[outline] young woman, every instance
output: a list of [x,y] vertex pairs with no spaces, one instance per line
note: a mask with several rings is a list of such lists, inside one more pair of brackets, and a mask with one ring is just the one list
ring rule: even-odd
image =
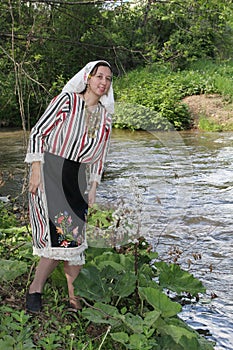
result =
[[48,277],[60,261],[64,261],[64,270],[67,281],[70,307],[75,311],[81,307],[74,293],[73,283],[85,261],[84,252],[87,247],[85,228],[85,224],[88,206],[92,206],[95,201],[97,186],[100,182],[104,164],[109,144],[111,129],[111,117],[114,107],[114,102],[112,84],[112,70],[109,63],[105,61],[95,61],[89,63],[66,84],[62,92],[51,101],[45,112],[33,128],[30,135],[28,150],[25,161],[32,164],[29,183],[29,210],[33,241],[33,253],[40,257],[33,281],[26,296],[26,310],[33,312],[39,312],[42,308],[42,293],[44,285]]

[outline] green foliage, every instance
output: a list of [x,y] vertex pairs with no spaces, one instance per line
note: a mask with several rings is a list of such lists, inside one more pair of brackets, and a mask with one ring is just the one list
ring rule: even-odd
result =
[[[117,96],[116,112],[113,119],[114,126],[120,128],[128,127],[133,129],[156,130],[170,130],[175,129],[179,130],[188,128],[192,125],[192,121],[188,112],[187,107],[182,101],[184,97],[192,95],[217,93],[223,96],[227,102],[232,102],[233,96],[233,91],[232,72],[233,74],[232,62],[222,62],[220,63],[209,60],[199,60],[184,70],[173,71],[168,65],[154,64],[143,69],[137,69],[120,78],[116,79],[115,84],[116,98]],[[222,131],[224,127],[201,116],[199,125],[200,129],[210,131]]]
[[[199,76],[200,81],[204,88],[197,93],[206,93],[217,92],[223,96],[227,99],[231,100],[233,96],[233,83],[231,78],[233,71],[233,61],[229,60],[230,61],[219,61],[203,60],[199,60],[190,66],[187,72],[189,75],[189,71],[191,71],[197,76]],[[202,83],[206,82],[206,84]]]
[[170,34],[166,41],[161,54],[164,59],[171,61],[174,67],[184,67],[188,62],[192,62],[198,58],[202,57],[215,58],[221,55],[221,51],[225,45],[225,55],[229,42],[228,32],[232,30],[227,23],[230,17],[232,19],[232,12],[231,4],[224,1],[210,1],[206,2],[202,0],[185,0],[183,1],[173,1],[165,2],[161,19],[164,23],[170,23],[171,27]]
[[142,300],[146,300],[147,301],[149,305],[153,306],[153,308],[159,312],[162,318],[166,318],[174,316],[181,311],[181,306],[177,303],[170,301],[170,299],[164,294],[159,290],[155,288],[150,287],[144,288],[146,287],[142,288],[139,288],[139,294]]
[[222,126],[218,124],[213,121],[208,119],[204,116],[201,116],[199,119],[198,126],[200,130],[214,132],[218,132],[222,131]]
[[113,209],[101,208],[96,205],[92,205],[94,206],[88,210],[87,226],[86,230],[87,232],[88,246],[101,248],[100,247],[112,246],[114,240],[113,233],[111,229],[109,229],[113,221],[112,213],[113,215]]
[[132,103],[123,102],[119,102],[115,104],[115,111],[113,120],[115,128],[126,128],[134,130],[138,130],[141,129],[151,131],[164,131],[173,130],[174,128],[172,124],[165,117],[161,116],[158,112],[144,106]]
[[[13,261],[16,253],[17,251],[17,259],[19,259],[23,261],[27,261],[32,259],[31,252],[31,238],[29,235],[27,231],[27,227],[24,226],[20,227],[16,227],[14,226],[10,228],[1,228],[0,226],[0,247],[1,257],[6,259],[13,258]],[[4,223],[3,226],[5,226]]]
[[[1,323],[0,328],[0,347],[4,349],[33,349],[42,348],[46,350],[60,349],[95,350],[98,343],[101,350],[107,350],[117,346],[118,350],[129,349],[144,349],[213,350],[213,345],[179,319],[178,314],[181,310],[181,305],[171,300],[164,292],[164,288],[175,291],[182,299],[182,293],[187,292],[192,296],[204,291],[203,285],[191,275],[176,265],[159,262],[157,253],[152,251],[150,245],[141,236],[136,243],[130,243],[118,249],[89,248],[87,252],[87,262],[74,283],[76,292],[82,297],[82,301],[86,305],[81,314],[68,314],[64,302],[66,290],[64,274],[60,265],[45,288],[43,297],[46,301],[42,313],[34,317],[26,314],[24,310],[24,300],[28,269],[34,259],[31,250],[23,253],[25,246],[28,247],[28,235],[25,235],[25,227],[16,227],[1,228],[1,252],[9,258],[1,260],[1,272],[0,277],[1,285],[0,312]],[[102,228],[108,227],[109,220],[105,221],[105,216],[98,218],[96,207],[93,211],[92,223],[103,222]],[[13,294],[14,307],[6,306]],[[112,211],[106,210],[105,215],[109,216]],[[93,329],[93,333],[89,334],[88,329]],[[56,290],[52,289],[55,282]],[[96,330],[100,336],[96,337]],[[4,298],[8,293],[8,299]]]
[[0,273],[0,282],[3,283],[6,281],[12,281],[16,279],[17,277],[22,275],[26,273],[27,271],[27,264],[24,262],[20,261],[8,260],[0,259],[1,268]]
[[[27,269],[27,267],[24,262],[32,261],[31,246],[31,238],[29,234],[28,227],[22,225],[14,212],[14,207],[12,203],[0,203],[0,250],[1,258],[2,270],[0,274],[0,279],[9,281],[13,280],[17,277],[25,273]],[[16,253],[18,261],[16,261],[15,257]]]
[[[3,1],[0,5],[1,16],[0,21],[1,28],[0,89],[0,120],[3,125],[16,126],[25,125],[29,128],[33,125],[42,113],[52,96],[60,92],[64,83],[80,69],[88,61],[104,58],[112,63],[116,77],[124,73],[156,62],[169,63],[173,70],[183,69],[198,59],[209,58],[216,60],[222,60],[232,57],[232,37],[233,19],[231,2],[224,0],[215,1],[193,0],[186,0],[151,2],[139,1],[132,5],[130,1],[104,3],[98,2],[94,5],[88,1],[72,5],[64,0],[62,7],[56,4],[23,2],[12,0],[11,2]],[[178,91],[173,91],[172,85],[158,84],[160,89],[140,97],[141,88],[139,83],[135,88],[138,92],[138,97],[133,90],[134,99],[120,99],[134,106],[145,106],[153,116],[152,123],[154,128],[161,130],[171,124],[178,129],[188,128],[189,120],[185,106],[180,104]],[[137,123],[130,123],[126,120],[116,122],[121,126],[131,125],[135,128],[140,128],[143,124],[140,116]],[[130,110],[131,117],[135,112],[135,107],[126,106],[126,112]]]
[[173,264],[168,264],[164,262],[158,262],[153,265],[158,269],[159,281],[160,285],[163,287],[173,291],[179,294],[183,292],[194,294],[203,293],[206,291],[201,282],[186,271],[182,270],[179,265]]
[[37,347],[33,343],[33,332],[31,327],[29,323],[30,316],[26,315],[24,311],[20,311],[14,310],[6,306],[0,306],[0,316],[1,320],[0,329],[0,348],[3,349],[29,350]]
[[111,209],[106,209],[102,208],[102,209],[97,206],[99,205],[94,204],[92,208],[89,208],[88,213],[88,224],[91,226],[100,227],[98,228],[104,229],[108,227],[109,227],[113,220],[112,215],[113,210]]
[[115,88],[117,99],[116,110],[113,121],[115,127],[130,127],[134,129],[159,130],[170,130],[175,129],[180,130],[189,128],[191,123],[190,116],[186,105],[181,102],[182,98],[189,95],[204,93],[208,93],[216,91],[213,80],[209,77],[208,73],[202,74],[194,70],[174,72],[171,68],[159,65],[158,63],[143,69],[136,70],[117,80],[115,84]]
[[20,350],[39,349],[49,350],[58,349],[70,349],[83,350],[84,348],[88,350],[93,350],[96,348],[92,345],[92,341],[85,334],[85,323],[83,326],[77,315],[70,315],[60,306],[56,307],[57,314],[55,314],[52,308],[45,307],[42,315],[37,315],[36,317],[26,314],[24,310],[18,310],[9,306],[1,305],[0,310],[1,323],[0,326],[0,349],[11,349]]
[[0,202],[0,228],[8,228],[16,225],[16,221],[17,222],[14,214],[8,208],[7,204]]
[[[120,343],[126,349],[180,349],[187,350],[187,345],[192,349],[213,349],[212,344],[200,337],[197,332],[188,327],[177,315],[181,310],[181,305],[171,300],[163,291],[165,287],[175,291],[179,294],[184,291],[194,295],[205,290],[201,282],[185,271],[173,264],[157,263],[151,264],[154,254],[147,245],[142,245],[143,239],[141,238],[138,243],[128,245],[122,253],[107,250],[101,251],[100,255],[96,255],[96,249],[92,259],[87,263],[80,273],[74,284],[77,294],[83,297],[87,306],[81,314],[90,321],[100,325],[107,325],[111,327],[110,333],[112,341]],[[157,276],[159,283],[157,283],[153,277]],[[170,275],[174,272],[174,278]],[[112,347],[109,341],[108,346]]]

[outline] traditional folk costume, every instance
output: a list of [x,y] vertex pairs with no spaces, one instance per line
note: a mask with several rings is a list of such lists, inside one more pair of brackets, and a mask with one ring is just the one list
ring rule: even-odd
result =
[[[103,168],[109,145],[111,129],[111,116],[114,106],[113,90],[111,85],[107,96],[102,96],[99,103],[91,114],[85,107],[85,102],[78,94],[85,89],[89,75],[97,63],[106,61],[95,61],[88,64],[67,83],[60,94],[51,101],[45,112],[33,128],[30,135],[28,150],[25,161],[29,163],[40,160],[43,179],[44,191],[38,190],[36,194],[29,193],[29,209],[33,240],[33,253],[38,256],[58,260],[68,261],[72,265],[83,265],[85,261],[84,252],[87,247],[85,225],[88,206],[87,201],[87,183],[94,181],[100,183]],[[87,179],[88,169],[89,174]]]

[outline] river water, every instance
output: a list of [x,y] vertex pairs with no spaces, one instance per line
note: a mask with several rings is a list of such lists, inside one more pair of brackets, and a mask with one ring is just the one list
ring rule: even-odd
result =
[[[207,289],[207,293],[201,297],[198,303],[184,306],[180,316],[194,328],[198,330],[216,342],[215,350],[233,350],[233,344],[233,257],[233,226],[232,222],[233,210],[233,133],[183,132],[154,133],[150,132],[135,132],[114,130],[111,143],[104,179],[99,187],[97,201],[103,203],[116,206],[120,198],[131,206],[138,207],[142,225],[140,233],[144,234],[150,241],[162,259],[169,261],[175,260],[201,280]],[[22,131],[0,131],[0,170],[3,174],[3,178],[7,179],[6,183],[0,190],[2,196],[19,194],[23,184],[23,178],[25,173],[23,161],[25,152]]]

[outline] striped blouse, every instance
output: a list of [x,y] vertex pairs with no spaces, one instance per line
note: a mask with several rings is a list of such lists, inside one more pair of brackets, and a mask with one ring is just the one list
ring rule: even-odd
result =
[[46,151],[70,160],[86,163],[90,165],[90,181],[96,181],[100,183],[104,163],[109,145],[111,129],[111,116],[107,113],[105,108],[99,102],[98,107],[98,112],[99,124],[95,131],[95,137],[88,136],[88,130],[85,113],[85,102],[78,94],[63,92],[52,100],[43,115],[32,129],[29,140],[28,150],[25,161],[29,163],[36,161],[44,162],[44,151]]

